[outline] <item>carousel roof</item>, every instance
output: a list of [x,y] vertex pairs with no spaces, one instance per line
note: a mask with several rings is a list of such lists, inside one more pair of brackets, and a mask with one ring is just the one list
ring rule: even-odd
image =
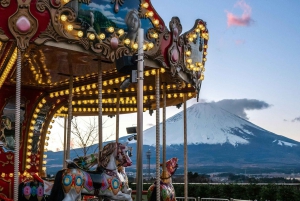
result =
[[[198,96],[204,75],[207,50],[208,32],[205,21],[196,20],[194,26],[187,32],[182,34],[182,27],[177,17],[172,18],[167,27],[149,0],[136,0],[114,1],[97,0],[93,1],[85,0],[20,0],[16,1],[1,1],[0,10],[1,14],[0,29],[0,89],[12,87],[16,85],[17,50],[22,51],[21,66],[21,79],[22,91],[31,90],[39,91],[41,95],[41,102],[52,102],[60,107],[56,107],[57,113],[68,113],[67,101],[71,89],[73,93],[72,109],[74,115],[98,115],[98,94],[102,93],[103,115],[112,115],[116,114],[117,90],[120,97],[120,114],[136,112],[137,83],[129,82],[126,89],[120,85],[128,80],[131,76],[132,70],[136,69],[136,63],[134,59],[138,49],[136,32],[137,28],[143,28],[145,32],[143,49],[144,49],[144,81],[143,104],[144,110],[156,109],[155,92],[155,76],[159,73],[160,87],[160,94],[163,94],[163,85],[166,84],[167,106],[176,105],[182,103],[184,94],[190,99]],[[98,87],[100,72],[102,76],[102,88]],[[70,88],[70,80],[73,86]],[[101,65],[101,72],[98,70]]]

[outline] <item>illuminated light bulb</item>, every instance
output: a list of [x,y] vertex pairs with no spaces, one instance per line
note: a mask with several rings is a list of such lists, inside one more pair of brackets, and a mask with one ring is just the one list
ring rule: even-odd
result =
[[43,164],[46,165],[47,163],[47,161],[43,161]]
[[155,31],[155,33],[151,34],[151,37],[156,39],[157,37],[158,39],[158,35]]
[[109,30],[107,31],[111,33],[114,32],[114,27],[110,27],[106,30]]
[[62,96],[64,95],[64,91],[60,91],[59,93],[61,97]]
[[83,112],[86,112],[86,108],[83,108]]
[[134,86],[133,88],[132,86],[131,91],[133,91],[134,93],[135,89]]
[[89,37],[90,40],[94,40],[95,38],[95,34],[90,34]]
[[120,36],[124,34],[124,30],[123,29],[119,29],[118,32],[118,33]]
[[33,117],[36,119],[38,116],[36,113],[32,115],[34,116]]
[[153,11],[149,11],[149,13],[148,11],[146,15],[150,17],[153,17],[154,14]]
[[33,140],[32,139],[28,139],[28,143],[32,143]]
[[165,68],[160,68],[160,72],[163,73],[165,72]]
[[81,105],[82,101],[80,100],[78,100],[77,104],[80,105]]
[[190,56],[191,55],[191,51],[187,51],[184,53],[188,56]]
[[108,88],[107,93],[111,93],[111,89],[109,89]]
[[42,103],[45,104],[46,102],[46,100],[44,99],[42,99]]
[[171,94],[168,94],[167,97],[170,98],[172,97]]
[[83,32],[82,31],[78,31],[77,35],[79,35],[77,36],[81,38],[83,36]]
[[63,21],[66,21],[67,20],[67,16],[65,15],[61,15],[60,19]]
[[26,162],[30,163],[32,161],[30,160],[32,159],[28,158],[27,157]]
[[201,71],[204,72],[205,72],[206,69],[203,67]]
[[51,92],[49,96],[51,97],[49,98],[51,98],[55,97],[54,96],[53,92],[52,94]]
[[209,45],[204,45],[204,49],[205,47],[207,50],[208,46]]
[[198,33],[201,31],[199,30],[201,29],[197,28],[194,30]]
[[160,24],[159,23],[159,21],[160,20],[156,19],[152,22],[156,25]]
[[151,49],[155,46],[154,45],[151,41],[151,43],[148,43],[148,48]]
[[97,87],[95,83],[93,85],[92,83],[92,88],[95,89]]
[[101,40],[105,39],[105,34],[103,33],[102,32],[99,36],[99,37]]
[[29,136],[32,137],[33,135],[32,131],[31,133],[30,131]]
[[46,167],[45,166],[41,168],[43,169],[41,170],[46,171]]
[[107,81],[103,81],[103,86],[107,86]]
[[31,156],[31,152],[27,152],[26,154],[27,156]]
[[188,97],[192,97],[192,93],[189,92],[188,95]]
[[197,34],[194,33],[192,36],[193,38],[197,38]]
[[143,44],[143,50],[146,50],[147,49],[147,45],[145,44]]
[[72,109],[75,111],[73,112],[77,112],[77,108]]
[[72,31],[73,29],[73,25],[69,24],[67,27],[68,32],[69,31]]
[[68,3],[70,1],[68,0],[62,0],[65,2],[63,3]]
[[206,60],[207,62],[207,58],[203,58],[204,63]]
[[193,37],[189,37],[188,40],[191,42],[193,42],[194,38]]
[[148,8],[149,6],[150,5],[146,2],[141,5],[145,8]]
[[136,43],[134,43],[132,47],[134,48],[132,49],[138,49],[138,44]]
[[167,89],[170,89],[172,87],[169,85],[167,85]]
[[150,95],[150,99],[153,100],[154,98],[154,96],[152,95]]
[[209,53],[205,52],[202,54],[206,55]]
[[149,89],[151,92],[153,89],[153,88],[150,84]]
[[128,38],[124,40],[124,43],[127,45],[131,44],[130,43],[130,38],[129,40]]
[[80,92],[80,88],[78,87],[77,86],[75,90],[77,93]]
[[177,94],[175,92],[174,97],[175,98],[177,98]]
[[59,93],[57,92],[55,92],[55,97],[58,97],[59,95]]
[[39,113],[40,111],[39,107],[38,109],[37,107],[35,110],[36,113]]
[[149,76],[150,75],[149,71],[145,71],[145,76]]
[[33,148],[31,147],[33,146],[29,145],[26,147],[30,150]]
[[185,61],[190,64],[192,63],[192,59],[190,58]]
[[113,80],[109,80],[109,85],[112,85],[113,84]]
[[154,75],[156,74],[156,70],[151,70],[151,74]]
[[200,80],[204,80],[204,75],[202,74],[201,73]]

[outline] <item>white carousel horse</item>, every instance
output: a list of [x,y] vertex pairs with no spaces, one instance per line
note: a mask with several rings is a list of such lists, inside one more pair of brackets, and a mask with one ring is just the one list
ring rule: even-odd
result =
[[[163,172],[161,176],[160,189],[161,201],[176,201],[175,191],[173,186],[172,183],[172,178],[171,178],[177,169],[178,165],[178,163],[177,165],[178,159],[175,157],[173,157],[166,162],[166,172]],[[149,187],[147,194],[147,197],[148,201],[156,201],[156,182]]]
[[127,146],[120,143],[113,142],[105,145],[103,149],[100,153],[99,162],[99,166],[96,171],[85,171],[79,168],[69,168],[59,171],[56,176],[53,188],[51,193],[50,200],[75,201],[81,200],[81,194],[88,195],[93,195],[99,197],[108,198],[112,200],[125,200],[132,201],[131,195],[122,192],[122,182],[118,176],[117,169],[117,165],[121,165],[125,167],[129,166],[133,163],[130,158],[127,154],[128,148]]

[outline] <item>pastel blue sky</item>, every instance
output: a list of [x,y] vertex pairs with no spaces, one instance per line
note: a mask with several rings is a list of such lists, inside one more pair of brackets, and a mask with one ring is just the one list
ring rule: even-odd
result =
[[294,0],[289,1],[275,0],[255,0],[228,0],[224,1],[216,0],[205,1],[201,0],[152,0],[152,3],[167,25],[173,16],[179,16],[183,28],[183,32],[187,31],[194,25],[194,21],[199,18],[206,21],[210,36],[205,76],[201,91],[201,98],[208,102],[216,102],[226,99],[251,99],[267,103],[269,107],[245,110],[248,120],[257,125],[272,132],[300,141],[300,108],[299,104],[300,96],[300,18],[300,1]]

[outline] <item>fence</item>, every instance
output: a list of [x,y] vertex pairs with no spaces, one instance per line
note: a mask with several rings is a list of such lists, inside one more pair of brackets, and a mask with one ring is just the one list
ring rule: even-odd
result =
[[[187,201],[250,201],[252,200],[247,200],[233,199],[231,198],[230,200],[221,198],[202,198],[198,197],[198,198],[193,197],[189,197],[188,196]],[[176,201],[185,201],[185,197],[176,197]]]

